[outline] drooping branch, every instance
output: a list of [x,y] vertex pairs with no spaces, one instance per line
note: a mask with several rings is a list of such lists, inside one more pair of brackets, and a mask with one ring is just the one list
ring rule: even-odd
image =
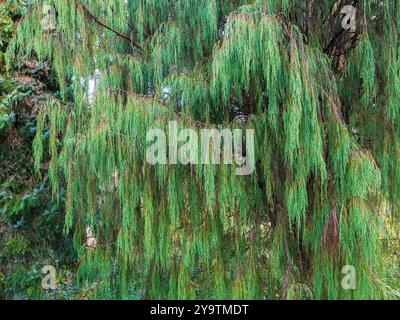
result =
[[79,2],[79,4],[83,9],[90,17],[93,20],[98,24],[112,32],[116,34],[117,36],[126,40],[134,47],[135,47],[140,50],[143,51],[143,48],[136,43],[129,37],[116,30],[110,26],[103,22],[92,13],[86,4]]

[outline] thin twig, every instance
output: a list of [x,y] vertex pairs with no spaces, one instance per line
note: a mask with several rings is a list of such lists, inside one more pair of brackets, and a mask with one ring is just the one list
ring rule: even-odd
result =
[[128,41],[133,46],[142,51],[144,51],[142,47],[137,44],[129,37],[125,35],[114,29],[105,23],[100,20],[93,14],[85,3],[79,2],[79,3],[89,16],[97,23],[107,29],[111,31],[121,38],[122,38]]

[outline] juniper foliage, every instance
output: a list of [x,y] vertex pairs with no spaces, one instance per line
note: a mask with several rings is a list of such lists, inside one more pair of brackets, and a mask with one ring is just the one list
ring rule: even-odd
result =
[[[382,283],[381,238],[382,230],[381,215],[389,210],[395,218],[400,207],[400,68],[400,0],[321,1],[235,0],[86,0],[33,0],[7,53],[9,67],[27,57],[50,62],[58,78],[60,99],[47,102],[40,114],[34,148],[38,175],[43,161],[43,129],[50,127],[49,146],[50,154],[49,175],[55,199],[66,188],[66,233],[73,233],[75,247],[80,257],[79,280],[97,283],[99,298],[132,298],[132,292],[142,290],[146,298],[192,299],[196,298],[235,299],[285,298],[346,299],[390,297]],[[180,128],[231,127],[255,128],[257,173],[246,177],[236,176],[232,165],[207,166],[199,165],[151,166],[146,161],[146,134],[150,128],[167,128],[169,120],[177,120]],[[346,30],[341,27],[341,7],[352,3],[357,7],[357,28]],[[354,291],[341,288],[342,267],[352,264],[357,269],[357,286]],[[56,30],[42,29],[43,4],[54,6],[57,16]],[[92,225],[98,241],[96,248],[85,248],[85,229]],[[97,89],[93,96],[88,95],[88,88],[98,70]],[[234,110],[239,110],[246,122],[236,122]]]

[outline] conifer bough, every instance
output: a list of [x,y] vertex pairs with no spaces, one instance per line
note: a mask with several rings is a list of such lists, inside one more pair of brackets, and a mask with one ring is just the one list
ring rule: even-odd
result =
[[[26,57],[50,61],[59,83],[59,99],[52,99],[41,109],[34,147],[36,167],[39,175],[44,156],[44,131],[49,131],[49,176],[56,199],[65,188],[66,232],[73,232],[74,244],[80,258],[79,283],[94,282],[101,298],[244,299],[284,298],[344,299],[394,298],[382,283],[383,271],[381,256],[382,215],[388,212],[395,218],[400,206],[400,142],[399,138],[400,56],[400,4],[398,0],[323,1],[231,0],[90,0],[84,1],[34,0],[7,52],[9,67]],[[180,127],[252,127],[256,133],[256,174],[238,178],[231,166],[151,166],[145,162],[146,134],[151,128],[167,128],[171,119],[178,121]],[[57,14],[57,30],[50,33],[41,28],[43,4],[53,6]],[[349,3],[357,8],[356,29],[342,30],[340,9]],[[345,290],[341,285],[341,269],[348,264],[356,268],[356,290]],[[97,69],[101,72],[94,100],[88,101],[87,86]],[[96,248],[86,249],[85,232],[89,225],[96,237]],[[248,118],[245,124],[234,122],[237,110]],[[169,88],[169,99],[163,99],[164,88]]]

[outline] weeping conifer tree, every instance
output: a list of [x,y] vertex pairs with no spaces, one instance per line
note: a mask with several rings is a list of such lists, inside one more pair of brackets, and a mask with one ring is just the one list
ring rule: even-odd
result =
[[[27,58],[50,62],[59,82],[59,96],[51,97],[41,109],[34,149],[38,175],[49,151],[50,160],[48,172],[55,199],[65,190],[65,233],[73,233],[74,245],[80,260],[79,283],[96,283],[99,298],[132,298],[135,291],[145,298],[178,299],[255,299],[296,298],[327,299],[390,298],[391,294],[382,281],[382,213],[396,216],[400,203],[400,45],[400,0],[324,0],[320,1],[256,0],[70,0],[33,0],[7,53],[9,67]],[[236,176],[234,167],[227,165],[149,165],[146,160],[146,133],[153,128],[167,129],[170,120],[177,120],[179,128],[254,128],[256,171],[252,176]],[[356,290],[344,290],[341,285],[342,267],[353,265],[356,271]],[[341,11],[346,4],[357,8],[356,27],[343,28]],[[54,8],[55,26],[43,29],[44,5]],[[96,239],[95,248],[86,248],[86,232],[89,225]],[[94,82],[97,89],[87,94]]]

